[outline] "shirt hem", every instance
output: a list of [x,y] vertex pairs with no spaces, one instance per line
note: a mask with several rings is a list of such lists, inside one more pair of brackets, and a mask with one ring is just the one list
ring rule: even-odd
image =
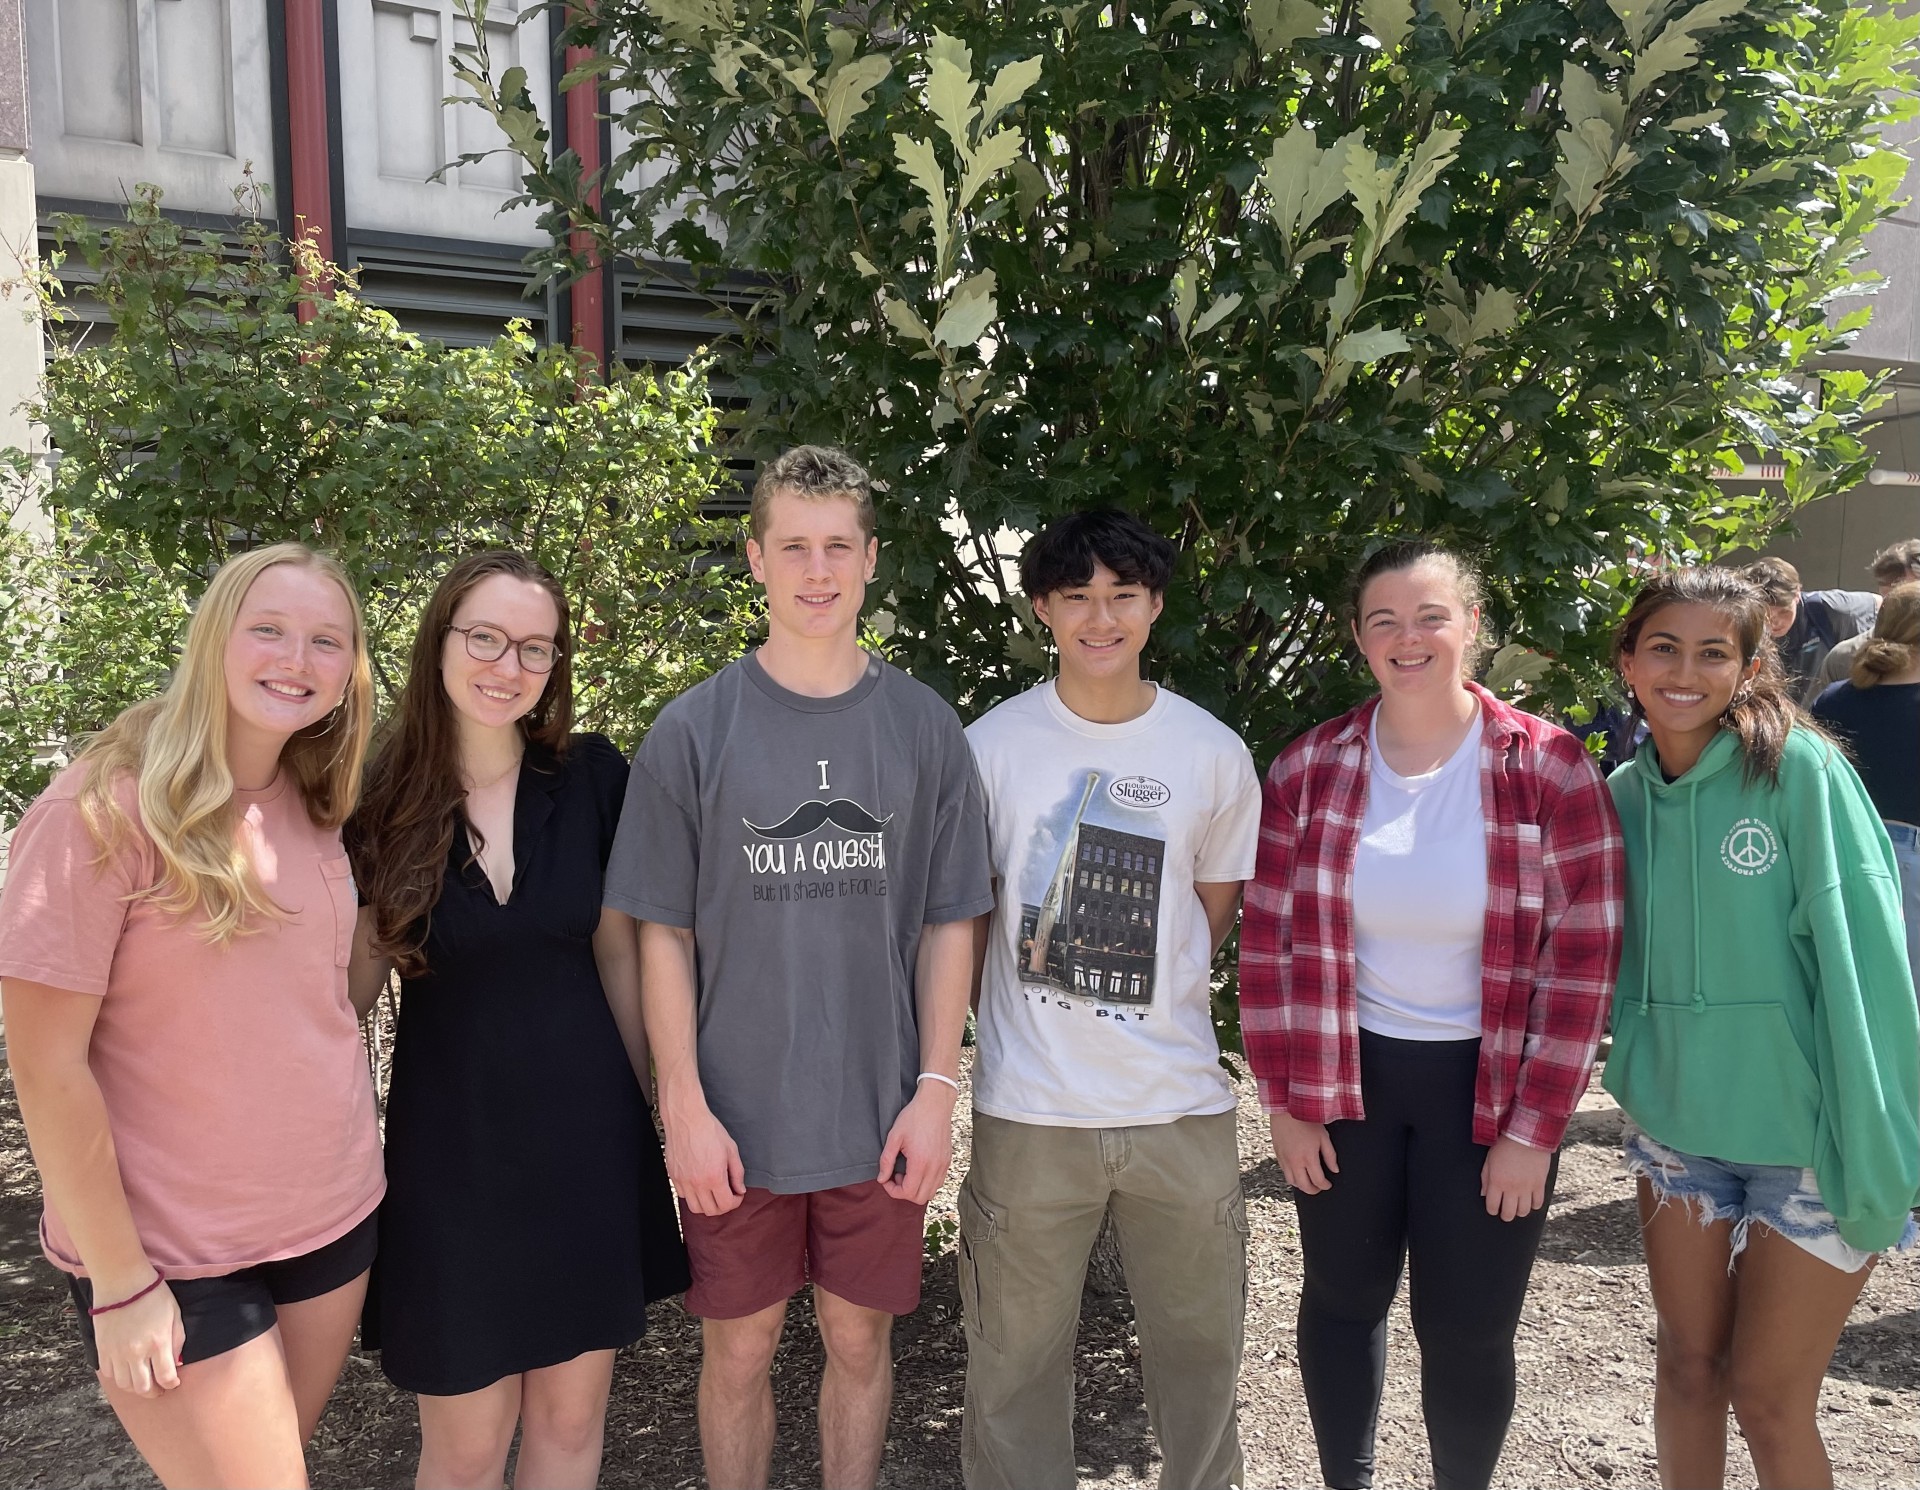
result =
[[94,997],[105,997],[109,988],[109,979],[75,974],[70,971],[45,965],[0,961],[0,977],[29,981]]
[[[272,1251],[268,1255],[212,1264],[184,1264],[149,1258],[168,1281],[187,1281],[222,1277],[261,1265],[303,1257],[339,1240],[364,1221],[378,1208],[386,1193],[386,1182],[383,1174],[371,1198],[360,1201],[345,1220],[325,1228],[312,1239]],[[43,1256],[56,1269],[73,1277],[87,1277],[86,1268],[76,1259],[67,1259],[55,1251],[47,1237],[44,1207],[39,1225],[39,1237]]]
[[692,929],[695,923],[693,913],[611,893],[603,893],[603,905],[637,919],[680,929]]
[[976,1113],[1001,1120],[1037,1126],[1088,1129],[1158,1126],[1168,1125],[1187,1117],[1220,1115],[1235,1110],[1238,1101],[1230,1092],[1221,1104],[1153,1114],[1115,1114],[1092,1116],[1029,1113],[976,1099],[973,1105]]
[[877,1152],[872,1163],[811,1175],[789,1176],[775,1176],[749,1168],[745,1173],[745,1183],[748,1188],[764,1189],[775,1195],[816,1193],[849,1185],[876,1181],[879,1173],[879,1156]]
[[992,911],[997,907],[997,898],[990,894],[971,901],[963,902],[957,906],[930,908],[924,913],[923,924],[936,925],[972,919]]

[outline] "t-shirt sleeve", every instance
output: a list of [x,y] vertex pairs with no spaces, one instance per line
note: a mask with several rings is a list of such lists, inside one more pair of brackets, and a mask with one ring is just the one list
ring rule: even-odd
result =
[[673,726],[656,723],[637,753],[627,779],[624,800],[606,869],[603,896],[604,904],[641,920],[683,928],[692,928],[699,866],[700,833],[696,785],[686,752],[674,749]]
[[939,798],[924,920],[928,924],[941,924],[979,916],[994,909],[984,792],[969,745],[956,717],[949,710],[941,726]]
[[1224,752],[1216,770],[1217,784],[1213,817],[1202,840],[1193,877],[1199,884],[1244,881],[1252,878],[1257,858],[1262,797],[1260,781],[1248,751],[1237,739],[1231,752]]
[[137,849],[123,842],[110,857],[99,863],[99,849],[76,800],[63,796],[38,800],[25,814],[12,836],[4,894],[0,894],[0,976],[32,981],[93,996],[105,996],[116,948],[129,911],[128,897],[136,890]]

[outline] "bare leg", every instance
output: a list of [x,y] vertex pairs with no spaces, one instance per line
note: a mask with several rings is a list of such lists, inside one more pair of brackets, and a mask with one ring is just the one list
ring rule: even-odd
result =
[[616,1352],[610,1350],[588,1352],[561,1364],[527,1372],[522,1376],[521,1439],[514,1478],[516,1490],[592,1490],[598,1479],[604,1443],[606,1411]]
[[451,1395],[421,1395],[417,1398],[421,1435],[421,1453],[415,1480],[416,1490],[501,1490],[506,1464],[521,1406],[521,1377],[513,1374],[473,1392]]
[[743,1319],[703,1319],[703,1352],[699,1388],[699,1425],[709,1490],[766,1490],[775,1433],[774,1405],[769,1372],[788,1308],[784,1301]]
[[827,1357],[819,1401],[819,1425],[823,1490],[871,1490],[876,1485],[890,1411],[893,1380],[891,1337],[894,1315],[857,1305],[815,1286],[815,1310]]
[[280,1334],[276,1328],[224,1354],[180,1368],[180,1386],[147,1399],[103,1381],[103,1393],[143,1457],[167,1490],[251,1490],[265,1486],[281,1490],[305,1490],[307,1483],[299,1421]]
[[1735,1283],[1729,1272],[1732,1223],[1723,1220],[1702,1227],[1691,1204],[1675,1199],[1660,1204],[1648,1180],[1639,1180],[1639,1205],[1651,1290],[1658,1318],[1655,1403],[1655,1434],[1661,1483],[1669,1490],[1715,1490],[1724,1484],[1730,1387],[1728,1365],[1734,1327]]
[[302,1443],[309,1443],[340,1375],[358,1325],[369,1278],[364,1272],[346,1285],[318,1297],[276,1307],[278,1326],[297,1413]]
[[1730,1371],[1732,1405],[1751,1452],[1759,1485],[1765,1490],[1832,1490],[1832,1470],[1816,1423],[1820,1386],[1844,1325],[1872,1269],[1872,1264],[1850,1274],[1827,1264],[1764,1225],[1754,1225],[1738,1264],[1737,1298]]

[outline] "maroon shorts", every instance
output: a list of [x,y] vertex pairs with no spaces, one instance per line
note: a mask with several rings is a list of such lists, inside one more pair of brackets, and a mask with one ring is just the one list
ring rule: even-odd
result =
[[925,1207],[892,1198],[876,1180],[803,1194],[781,1194],[749,1187],[740,1206],[720,1216],[696,1215],[682,1203],[681,1216],[693,1281],[683,1303],[691,1315],[716,1319],[743,1318],[782,1302],[808,1282],[854,1304],[898,1315],[911,1313],[920,1301]]

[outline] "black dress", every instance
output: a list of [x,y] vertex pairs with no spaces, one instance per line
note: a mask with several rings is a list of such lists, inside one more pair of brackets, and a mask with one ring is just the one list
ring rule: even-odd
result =
[[379,1214],[379,1250],[363,1320],[363,1344],[381,1350],[383,1371],[400,1388],[432,1395],[464,1394],[515,1374],[631,1343],[645,1333],[645,1304],[688,1287],[687,1265],[659,1143],[604,993],[590,942],[601,912],[602,877],[625,792],[627,764],[604,736],[576,735],[563,761],[529,748],[516,786],[513,893],[501,906],[459,825],[424,948],[429,974],[403,981],[386,1123],[387,1194]]

